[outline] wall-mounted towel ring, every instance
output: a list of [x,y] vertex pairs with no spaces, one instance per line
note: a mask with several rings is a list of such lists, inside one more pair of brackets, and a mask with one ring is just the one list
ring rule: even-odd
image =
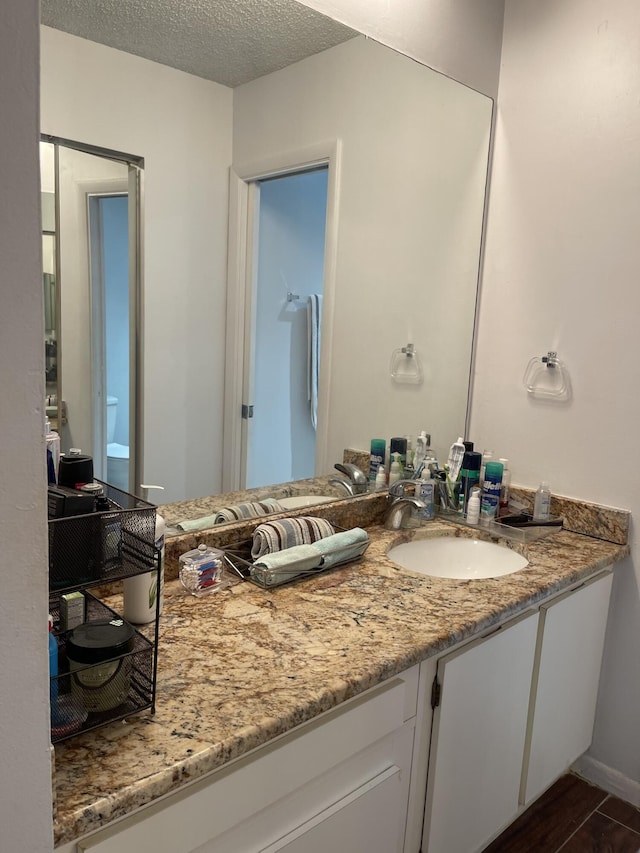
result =
[[549,351],[546,356],[532,358],[528,364],[523,377],[523,383],[531,396],[543,399],[553,399],[559,401],[569,400],[571,396],[571,385],[569,375],[565,366],[557,357],[557,352]]
[[398,383],[403,384],[420,384],[423,380],[422,368],[418,354],[411,342],[404,347],[397,349],[392,352],[390,367],[390,372],[393,380]]

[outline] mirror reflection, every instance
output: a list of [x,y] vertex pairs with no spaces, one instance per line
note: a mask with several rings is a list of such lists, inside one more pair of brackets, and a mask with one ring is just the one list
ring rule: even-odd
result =
[[[297,443],[286,424],[275,428],[259,450],[280,465],[263,476],[270,482],[286,482],[307,473],[329,476],[347,446],[367,450],[371,438],[429,432],[440,456],[464,429],[471,358],[481,232],[492,103],[489,99],[362,36],[233,88],[183,75],[152,63],[46,27],[42,28],[43,131],[145,157],[144,380],[135,401],[142,412],[141,480],[165,485],[164,500],[172,502],[269,484],[247,478],[251,429],[274,421],[274,412],[284,410],[291,425],[292,398],[301,406],[307,434],[311,423],[307,364],[307,295],[322,293],[315,451]],[[237,251],[241,229],[253,224],[260,191],[274,175],[291,170],[295,159],[301,172],[326,167],[327,185],[322,279],[308,275],[312,263],[292,268],[293,250],[277,263],[271,282],[271,333],[289,362],[269,366],[269,346],[260,358],[265,404],[256,404],[256,322],[264,317],[252,256]],[[412,342],[422,362],[422,383],[397,383],[389,366],[394,352]],[[251,424],[242,417],[242,404],[256,406]],[[295,460],[311,458],[311,470],[301,470]],[[270,408],[269,400],[285,391],[284,402]],[[230,168],[240,190],[227,189]],[[114,99],[112,84],[115,75],[123,83]],[[276,230],[285,220],[278,213],[273,226]]]

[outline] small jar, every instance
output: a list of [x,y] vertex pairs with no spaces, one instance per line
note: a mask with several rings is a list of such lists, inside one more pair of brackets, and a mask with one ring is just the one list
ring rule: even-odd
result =
[[197,548],[182,554],[179,558],[179,578],[184,588],[194,596],[201,597],[222,588],[223,551],[204,544],[200,544]]
[[69,662],[72,694],[75,702],[89,712],[102,712],[112,710],[125,702],[129,694],[132,668],[131,653],[134,647],[135,631],[129,623],[119,618],[87,622],[72,630],[67,639],[67,655]]

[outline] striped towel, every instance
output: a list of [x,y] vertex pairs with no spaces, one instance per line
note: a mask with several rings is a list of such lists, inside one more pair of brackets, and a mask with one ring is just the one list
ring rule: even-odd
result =
[[285,508],[280,505],[275,499],[267,498],[262,501],[242,503],[235,505],[222,508],[215,514],[215,524],[217,524],[272,514],[279,511],[284,512]]
[[254,532],[251,554],[254,561],[266,554],[284,550],[297,545],[310,544],[325,537],[333,535],[335,531],[332,525],[324,519],[311,517],[301,517],[297,518],[287,518],[262,524],[258,526]]
[[182,521],[175,525],[177,529],[183,532],[192,532],[207,529],[217,524],[265,515],[275,512],[284,512],[285,510],[275,499],[267,498],[259,502],[250,502],[222,508],[214,514],[191,520]]

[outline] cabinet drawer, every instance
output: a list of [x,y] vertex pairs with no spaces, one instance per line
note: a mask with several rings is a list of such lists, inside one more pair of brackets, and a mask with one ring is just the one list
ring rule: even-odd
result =
[[[402,728],[405,708],[405,683],[398,678],[294,731],[212,775],[118,823],[78,842],[78,850],[94,853],[136,853],[152,846],[155,853],[188,853],[285,797],[290,796],[313,780]],[[382,762],[388,766],[394,762],[385,757]]]

